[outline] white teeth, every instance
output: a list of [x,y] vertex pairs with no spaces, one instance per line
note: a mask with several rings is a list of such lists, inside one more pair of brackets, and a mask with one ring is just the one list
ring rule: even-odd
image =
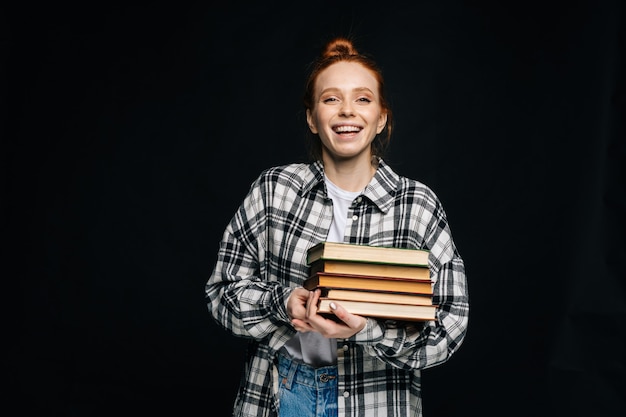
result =
[[350,132],[356,132],[360,131],[360,128],[356,126],[339,126],[335,128],[335,131],[339,133]]

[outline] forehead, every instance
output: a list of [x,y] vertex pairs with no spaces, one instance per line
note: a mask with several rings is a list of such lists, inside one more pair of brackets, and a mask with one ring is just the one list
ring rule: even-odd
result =
[[323,90],[332,88],[350,90],[354,89],[367,88],[376,93],[378,90],[378,82],[373,72],[359,63],[355,62],[350,62],[342,61],[331,65],[319,73],[316,82],[316,86],[318,90]]

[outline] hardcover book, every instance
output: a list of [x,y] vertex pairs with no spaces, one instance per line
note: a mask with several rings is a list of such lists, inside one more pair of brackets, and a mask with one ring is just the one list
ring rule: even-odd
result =
[[376,263],[361,261],[351,261],[327,259],[319,258],[310,265],[310,275],[320,272],[373,276],[424,280],[430,280],[430,269],[426,266],[381,263]]
[[429,250],[404,248],[361,245],[336,242],[329,242],[323,241],[309,248],[307,255],[307,264],[310,265],[314,262],[319,259],[347,260],[352,261],[362,261],[374,263],[379,263],[409,265],[416,265],[428,267]]
[[372,291],[351,289],[329,288],[322,288],[322,292],[321,296],[328,299],[352,301],[380,302],[394,304],[421,305],[432,305],[432,296],[423,294],[418,294],[378,291]]
[[409,305],[382,303],[362,302],[364,301],[333,300],[325,298],[320,298],[318,305],[318,313],[323,314],[333,314],[329,303],[334,302],[338,303],[352,314],[389,319],[413,321],[427,321],[436,319],[436,306],[432,305]]
[[397,292],[432,295],[433,291],[431,282],[412,279],[390,278],[384,278],[368,276],[361,276],[346,274],[335,274],[319,272],[304,281],[303,287],[310,290],[320,287],[367,290]]

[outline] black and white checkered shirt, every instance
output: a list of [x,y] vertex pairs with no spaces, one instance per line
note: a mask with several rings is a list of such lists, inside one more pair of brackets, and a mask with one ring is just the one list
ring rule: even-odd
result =
[[[469,303],[464,264],[454,244],[443,207],[432,190],[420,182],[399,176],[382,159],[375,175],[362,194],[354,200],[347,217],[345,243],[428,249],[434,294],[433,303],[438,305],[436,320],[425,324],[368,319],[366,327],[351,338],[338,340],[339,416],[422,416],[420,370],[443,363],[458,349],[464,339],[468,323]],[[255,180],[241,205],[226,228],[219,249],[216,265],[206,285],[206,298],[210,312],[216,321],[235,336],[248,338],[250,344],[242,383],[234,407],[234,416],[277,416],[275,353],[295,334],[286,310],[286,301],[293,288],[301,285],[307,275],[306,254],[309,247],[326,239],[332,220],[332,203],[325,189],[322,163],[294,164],[267,169]]]

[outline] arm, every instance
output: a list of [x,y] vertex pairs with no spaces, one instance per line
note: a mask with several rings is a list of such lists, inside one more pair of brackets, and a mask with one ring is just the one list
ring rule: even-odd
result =
[[434,210],[425,235],[425,246],[431,250],[430,264],[434,286],[433,303],[438,305],[437,320],[423,323],[411,323],[368,319],[365,328],[350,339],[362,345],[366,352],[396,367],[406,369],[424,369],[447,361],[462,343],[466,334],[469,316],[469,300],[464,263],[454,245],[446,217],[440,202],[435,198]]
[[260,339],[265,337],[289,322],[285,303],[292,290],[280,284],[275,277],[269,277],[264,265],[267,231],[266,195],[264,184],[258,179],[252,186],[248,194],[228,225],[220,243],[216,265],[205,287],[206,300],[210,313],[217,323],[236,336]]

